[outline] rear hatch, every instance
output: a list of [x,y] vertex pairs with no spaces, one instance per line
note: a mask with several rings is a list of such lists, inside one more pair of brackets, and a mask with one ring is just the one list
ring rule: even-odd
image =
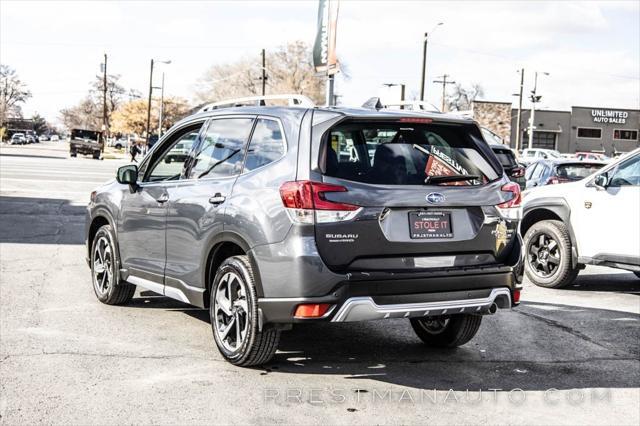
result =
[[520,196],[518,186],[503,179],[499,163],[483,140],[476,125],[468,122],[434,122],[430,119],[402,118],[391,120],[344,120],[324,133],[319,153],[322,184],[315,184],[315,197],[325,211],[316,210],[315,231],[318,250],[325,263],[335,271],[399,271],[446,268],[472,268],[481,265],[495,265],[504,262],[517,235],[517,220],[506,213],[518,209]]

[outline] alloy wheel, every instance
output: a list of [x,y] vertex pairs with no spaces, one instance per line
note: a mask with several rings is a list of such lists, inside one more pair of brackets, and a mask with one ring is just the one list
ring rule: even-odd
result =
[[547,278],[553,275],[558,269],[561,259],[561,254],[560,247],[556,240],[551,236],[545,233],[541,233],[533,236],[530,240],[527,255],[527,260],[531,271],[540,277]]
[[234,352],[240,348],[246,337],[248,328],[249,316],[246,287],[244,282],[235,272],[228,272],[224,274],[217,287],[214,302],[214,326],[218,339],[227,351]]
[[442,333],[446,329],[449,322],[449,317],[433,317],[431,318],[425,318],[420,320],[420,324],[423,329],[429,333],[434,335]]
[[107,237],[101,236],[96,243],[93,256],[93,270],[94,286],[96,290],[101,296],[107,294],[113,283],[113,255],[110,243]]

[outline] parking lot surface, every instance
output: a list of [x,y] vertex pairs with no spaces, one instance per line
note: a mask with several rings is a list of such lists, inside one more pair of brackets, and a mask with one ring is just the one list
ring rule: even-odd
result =
[[299,326],[284,334],[274,360],[262,368],[241,369],[224,362],[214,346],[207,312],[142,290],[127,307],[100,305],[93,293],[83,245],[85,207],[92,189],[112,177],[123,160],[93,160],[89,158],[68,158],[66,142],[47,142],[30,146],[0,146],[0,422],[4,424],[31,423],[114,423],[199,424],[206,423],[369,424],[480,423],[503,424],[640,424],[640,281],[632,273],[593,267],[585,269],[571,288],[551,291],[525,283],[521,307],[485,317],[479,334],[468,344],[456,350],[437,350],[424,347],[405,320]]

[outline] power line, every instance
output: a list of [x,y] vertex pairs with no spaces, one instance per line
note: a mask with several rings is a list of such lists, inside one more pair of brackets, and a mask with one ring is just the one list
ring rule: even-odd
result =
[[441,111],[444,112],[445,108],[445,103],[446,85],[449,84],[455,84],[455,81],[447,81],[447,78],[451,76],[447,74],[446,74],[436,78],[441,78],[441,80],[434,80],[433,82],[435,83],[442,84],[442,106]]

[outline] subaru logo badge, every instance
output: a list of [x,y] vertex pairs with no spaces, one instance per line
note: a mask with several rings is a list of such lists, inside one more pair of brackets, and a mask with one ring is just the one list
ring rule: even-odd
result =
[[445,201],[445,197],[443,194],[435,192],[434,192],[427,194],[426,199],[427,201],[432,204],[440,203]]

